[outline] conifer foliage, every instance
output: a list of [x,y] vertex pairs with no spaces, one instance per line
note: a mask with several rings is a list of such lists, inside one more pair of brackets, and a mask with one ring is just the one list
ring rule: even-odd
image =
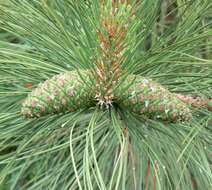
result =
[[212,36],[211,17],[212,1],[152,0],[52,0],[1,0],[0,5],[0,26],[8,38],[0,37],[0,188],[12,189],[91,190],[160,190],[178,189],[195,190],[208,190],[212,188],[211,154],[212,150],[212,99],[212,66],[211,56],[212,45],[210,41]]

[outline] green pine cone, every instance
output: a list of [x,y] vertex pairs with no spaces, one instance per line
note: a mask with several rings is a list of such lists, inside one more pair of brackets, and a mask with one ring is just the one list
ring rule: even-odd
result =
[[94,91],[89,88],[89,91],[88,88],[89,84],[85,84],[85,81],[89,83],[89,76],[87,71],[80,71],[80,76],[77,71],[71,71],[57,75],[56,75],[43,83],[38,85],[38,87],[31,92],[25,100],[22,105],[22,109],[21,111],[22,115],[28,118],[38,117],[50,114],[63,113],[69,111],[74,111],[81,108],[88,107],[92,104],[91,100],[92,100],[91,96],[93,96]]
[[118,87],[116,91],[115,95],[119,104],[125,107],[131,111],[136,113],[146,115],[148,118],[165,120],[170,121],[183,121],[190,120],[192,117],[191,111],[187,105],[179,99],[178,99],[174,93],[172,93],[161,85],[149,79],[134,75],[130,75],[124,80],[123,84]]

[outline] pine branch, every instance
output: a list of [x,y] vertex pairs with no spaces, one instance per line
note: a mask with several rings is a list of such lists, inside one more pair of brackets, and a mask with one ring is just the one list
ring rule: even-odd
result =
[[[167,1],[155,0],[142,1],[132,0],[124,1],[96,0],[82,1],[70,0],[61,2],[61,0],[48,1],[8,0],[0,3],[0,28],[21,39],[20,44],[0,41],[0,186],[5,184],[9,189],[49,189],[56,190],[101,189],[112,190],[127,189],[165,189],[207,190],[211,188],[212,177],[211,168],[211,144],[212,140],[211,125],[211,79],[212,71],[210,55],[212,45],[209,40],[212,33],[209,17],[212,4],[210,0],[183,1],[169,1],[165,7]],[[100,101],[104,104],[101,109],[97,106]],[[177,117],[174,117],[174,108],[177,108]],[[164,94],[168,101],[163,105]],[[54,92],[57,97],[49,100]],[[157,115],[162,116],[162,120],[158,119]],[[141,112],[141,108],[145,108],[145,112]],[[26,101],[22,108],[22,101]],[[167,22],[166,18],[173,19]],[[175,122],[177,118],[182,121]],[[49,88],[44,88],[47,83]]]

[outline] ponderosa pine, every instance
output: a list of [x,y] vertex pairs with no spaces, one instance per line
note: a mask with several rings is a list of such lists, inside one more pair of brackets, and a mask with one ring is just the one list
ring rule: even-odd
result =
[[212,118],[211,112],[212,104],[211,96],[212,92],[211,38],[212,34],[211,19],[212,2],[208,0],[204,1],[160,0],[51,0],[1,0],[0,5],[0,28],[13,38],[0,38],[0,184],[0,188],[23,190],[55,189],[70,190],[170,190],[175,189],[198,190],[210,190],[212,186],[211,158],[212,148]]

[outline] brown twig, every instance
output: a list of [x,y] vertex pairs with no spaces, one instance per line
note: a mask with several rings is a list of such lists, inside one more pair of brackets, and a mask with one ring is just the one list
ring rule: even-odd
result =
[[150,169],[150,160],[149,158],[148,163],[147,173],[146,180],[146,190],[149,190],[149,183]]

